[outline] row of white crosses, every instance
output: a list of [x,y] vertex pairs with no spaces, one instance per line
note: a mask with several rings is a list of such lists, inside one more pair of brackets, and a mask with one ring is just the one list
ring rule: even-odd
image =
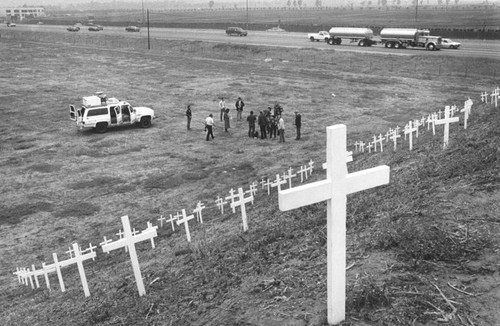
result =
[[90,293],[83,265],[83,262],[90,259],[95,260],[96,252],[93,250],[97,248],[90,243],[88,248],[82,251],[77,243],[73,243],[72,247],[67,252],[70,256],[68,260],[59,261],[57,253],[53,253],[53,263],[48,265],[42,262],[42,268],[37,270],[34,264],[31,265],[31,269],[21,268],[17,268],[15,274],[18,278],[18,282],[26,285],[30,284],[33,289],[41,287],[37,276],[44,276],[46,287],[51,290],[49,278],[49,273],[56,273],[58,278],[60,288],[62,292],[65,292],[66,288],[63,280],[61,268],[76,264],[78,268],[79,273],[84,293],[86,297],[90,296]]
[[[408,143],[409,150],[413,150],[414,137],[419,138],[419,128],[427,123],[427,130],[433,129],[432,130],[434,136],[436,133],[436,125],[444,125],[443,146],[445,149],[449,143],[449,132],[450,124],[459,122],[459,117],[454,117],[455,113],[462,112],[464,115],[464,129],[467,129],[467,121],[470,115],[473,102],[469,97],[464,103],[464,109],[459,109],[456,105],[450,106],[445,106],[445,110],[429,114],[427,118],[423,117],[421,119],[411,120],[406,124],[402,131],[404,135],[404,140],[409,142]],[[365,143],[362,141],[357,141],[354,143],[355,151],[359,153],[363,153],[366,151],[369,153],[378,151],[383,153],[384,145],[384,139],[386,143],[392,140],[394,152],[397,150],[398,139],[401,138],[400,132],[401,128],[398,126],[392,130],[392,128],[385,134],[385,138],[380,132],[379,136],[374,135],[372,142]]]
[[[77,243],[73,243],[67,252],[71,257],[66,260],[60,261],[56,253],[53,253],[53,263],[48,265],[42,262],[42,269],[37,270],[33,264],[31,269],[19,268],[13,273],[18,277],[18,281],[23,284],[28,285],[28,281],[32,288],[39,288],[40,284],[37,277],[43,275],[45,280],[46,286],[50,291],[49,273],[56,273],[61,291],[65,292],[66,288],[64,282],[61,268],[76,264],[78,268],[79,273],[84,293],[86,297],[90,296],[90,293],[83,265],[83,262],[90,259],[95,260],[96,254],[94,250],[96,247],[89,243],[89,247],[83,251]],[[123,231],[118,232],[120,239],[116,241],[108,240],[105,236],[103,241],[100,245],[103,251],[108,253],[113,250],[123,248],[129,253],[138,290],[140,297],[146,293],[142,279],[141,273],[135,248],[135,243],[150,239],[153,248],[155,247],[153,238],[157,236],[156,230],[158,226],[153,226],[150,222],[146,223],[148,228],[139,233],[135,229],[131,229],[128,216],[122,216]]]
[[496,108],[497,106],[498,108],[498,101],[500,97],[500,88],[496,86],[495,90],[493,90],[491,94],[489,94],[486,92],[481,93],[481,102],[486,103],[488,103],[488,96],[490,96],[490,104],[494,104]]

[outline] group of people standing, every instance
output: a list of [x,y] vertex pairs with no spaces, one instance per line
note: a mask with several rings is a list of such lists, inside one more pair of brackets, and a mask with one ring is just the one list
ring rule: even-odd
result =
[[[259,134],[255,129],[257,123],[259,126],[261,139],[266,139],[269,134],[269,139],[275,139],[278,134],[279,136],[279,142],[285,142],[285,123],[282,115],[283,109],[280,104],[275,104],[273,109],[270,107],[260,112],[257,117],[252,110],[247,117],[248,127],[248,136],[251,138],[258,138]],[[220,115],[220,121],[224,123],[224,129],[226,133],[230,127],[230,118],[229,114],[230,110],[226,105],[224,98],[221,98],[219,103]],[[213,131],[214,123],[213,114],[209,114],[205,121],[206,140],[214,139]],[[242,121],[242,114],[245,104],[241,97],[238,97],[235,106],[237,113],[237,120]],[[301,116],[299,112],[295,110],[295,120],[294,124],[296,128],[296,140],[300,140]],[[191,105],[188,105],[186,112],[187,122],[187,129],[190,130],[191,126],[190,127],[192,116]]]

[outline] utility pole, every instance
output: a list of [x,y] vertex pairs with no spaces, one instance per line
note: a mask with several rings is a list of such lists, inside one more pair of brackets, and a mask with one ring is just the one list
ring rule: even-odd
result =
[[248,31],[249,23],[249,0],[247,0],[246,3],[246,17],[247,15],[246,19],[247,18],[246,28]]
[[149,51],[151,47],[150,46],[150,30],[149,26],[150,28],[149,19],[149,9],[147,9],[147,22],[148,38],[148,49]]
[[143,24],[145,20],[144,13],[144,0],[142,0],[142,22]]
[[418,20],[418,4],[419,0],[415,0],[415,5],[416,3],[415,10],[415,22],[419,21]]

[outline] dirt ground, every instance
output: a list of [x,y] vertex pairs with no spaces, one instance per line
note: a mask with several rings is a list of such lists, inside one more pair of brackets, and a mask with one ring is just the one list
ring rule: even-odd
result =
[[[476,73],[463,77],[458,70],[436,74],[413,73],[418,65],[428,72],[450,60],[460,68],[469,58],[428,58],[424,51],[407,58],[331,52],[336,63],[259,59],[257,47],[238,49],[238,57],[219,59],[221,49],[216,45],[206,45],[203,57],[174,43],[168,54],[131,48],[117,50],[103,46],[91,48],[77,44],[28,42],[2,38],[0,44],[1,71],[0,120],[1,149],[0,258],[1,319],[4,325],[322,325],[326,323],[326,237],[325,204],[319,204],[285,213],[279,211],[276,191],[269,196],[260,187],[253,206],[248,207],[249,231],[243,234],[239,213],[220,213],[213,202],[219,196],[228,196],[228,191],[300,166],[312,159],[318,165],[309,182],[325,177],[318,167],[325,159],[325,127],[339,123],[347,124],[349,150],[356,140],[364,140],[453,104],[461,105],[469,96],[475,101],[468,131],[458,124],[451,127],[451,146],[442,151],[442,130],[435,136],[424,130],[411,153],[402,141],[400,149],[372,155],[355,153],[350,172],[385,164],[391,167],[391,185],[348,196],[347,309],[346,325],[500,325],[499,228],[498,126],[500,115],[489,105],[480,103],[479,93],[497,88],[498,82],[480,73],[498,67],[498,61],[474,60]],[[199,200],[205,202],[204,224],[192,223],[192,244],[188,244],[183,229],[159,228],[154,250],[146,242],[137,246],[147,295],[139,298],[127,253],[120,251],[104,254],[98,247],[96,260],[84,263],[92,297],[84,298],[76,266],[62,269],[67,292],[59,292],[56,275],[50,275],[52,292],[42,286],[36,290],[18,283],[13,273],[17,268],[50,263],[55,251],[62,260],[71,244],[77,241],[84,248],[118,236],[121,215],[129,215],[133,227],[143,230],[148,220],[158,225],[157,219],[184,209],[191,211]],[[79,130],[69,119],[69,104],[80,105],[82,97],[98,92],[154,109],[158,117],[151,128],[125,127],[98,134],[90,130]],[[230,132],[225,133],[218,119],[218,100],[224,96],[231,109],[239,95],[245,100],[245,115],[279,103],[285,108],[286,142],[248,138],[246,121],[237,121],[233,109]],[[204,140],[203,120],[210,112],[216,116],[215,141]],[[303,113],[303,139],[294,142],[293,111]],[[193,129],[187,132],[184,113],[188,103],[193,105]],[[352,61],[371,63],[375,58],[377,69],[353,69]],[[264,50],[276,58],[283,49]]]

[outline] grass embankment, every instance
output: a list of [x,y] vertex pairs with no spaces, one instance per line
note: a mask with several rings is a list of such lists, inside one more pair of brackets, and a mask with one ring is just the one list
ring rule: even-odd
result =
[[[228,211],[222,216],[213,205],[216,196],[265,176],[271,177],[314,159],[317,168],[309,182],[324,178],[318,169],[325,156],[324,126],[342,122],[348,126],[348,143],[368,137],[454,102],[461,103],[470,95],[475,102],[467,131],[456,124],[451,128],[450,147],[442,151],[442,134],[422,133],[411,152],[402,144],[396,153],[356,154],[348,169],[352,172],[387,163],[392,168],[390,185],[348,196],[348,266],[354,264],[347,272],[347,324],[432,324],[447,318],[450,325],[463,324],[489,325],[498,323],[498,215],[498,111],[478,102],[478,85],[490,85],[487,77],[462,78],[456,70],[448,75],[434,74],[424,81],[405,71],[390,68],[393,60],[402,64],[409,59],[334,53],[336,64],[275,61],[269,64],[259,60],[238,61],[213,59],[223,45],[204,48],[207,58],[176,48],[183,56],[91,49],[73,45],[10,42],[5,52],[6,68],[14,77],[6,84],[4,100],[9,103],[0,130],[2,137],[2,193],[1,240],[2,321],[7,325],[115,325],[323,325],[326,317],[326,256],[325,203],[280,213],[275,192],[270,196],[260,190],[253,206],[248,208],[249,232],[241,233],[241,217]],[[127,252],[117,251],[107,255],[99,251],[96,261],[84,264],[92,297],[83,297],[76,266],[62,270],[68,291],[60,293],[55,275],[51,275],[52,291],[32,289],[15,283],[14,267],[50,262],[52,251],[61,254],[76,240],[84,249],[89,241],[95,244],[119,231],[119,216],[129,214],[133,228],[144,229],[147,221],[185,208],[192,209],[198,200],[213,204],[204,213],[205,224],[191,223],[193,243],[188,245],[182,228],[173,233],[167,224],[160,230],[154,251],[147,242],[137,245],[147,296],[138,297]],[[122,128],[99,136],[90,131],[77,132],[68,120],[67,102],[77,104],[81,97],[103,89],[110,95],[126,96],[135,104],[153,106],[160,116],[151,129]],[[217,128],[215,142],[204,142],[200,118],[217,111],[218,96],[232,97],[243,93],[249,109],[265,108],[275,100],[284,104],[289,131],[287,144],[246,138],[245,123],[234,122],[229,135]],[[304,114],[304,135],[301,142],[292,142],[291,111],[298,106]],[[195,103],[195,129],[185,132],[184,109],[187,102]],[[352,58],[365,62],[375,60],[383,73],[366,68],[354,71],[347,64]],[[410,59],[415,64],[430,60],[433,66],[451,59],[416,55]],[[482,70],[495,65],[493,61],[483,60]],[[239,49],[241,57],[249,49]],[[333,102],[331,92],[338,94]]]

